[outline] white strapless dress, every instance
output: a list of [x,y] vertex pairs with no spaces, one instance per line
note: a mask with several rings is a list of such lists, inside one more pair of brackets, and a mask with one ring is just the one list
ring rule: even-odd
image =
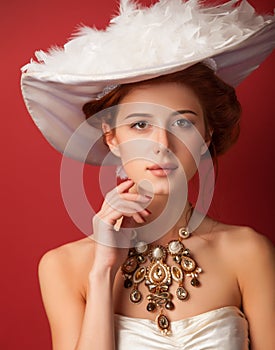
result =
[[119,315],[115,315],[116,338],[116,350],[212,350],[249,350],[248,323],[243,313],[236,306],[227,306],[181,320],[171,322],[171,328],[172,334],[165,336],[161,334],[155,322],[145,319],[135,318]]

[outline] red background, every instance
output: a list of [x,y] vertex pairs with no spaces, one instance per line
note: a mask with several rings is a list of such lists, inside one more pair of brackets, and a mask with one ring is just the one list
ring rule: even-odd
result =
[[[116,1],[112,0],[93,1],[89,0],[31,0],[3,0],[0,5],[2,38],[1,43],[1,131],[1,183],[2,187],[1,218],[1,298],[0,349],[41,350],[51,349],[48,325],[40,297],[37,276],[37,263],[45,251],[67,242],[84,237],[72,223],[63,205],[59,185],[59,169],[61,156],[48,145],[30,119],[22,101],[19,83],[21,66],[28,62],[36,49],[46,49],[53,44],[62,45],[78,23],[95,25],[99,28],[104,27],[116,7]],[[219,175],[212,209],[218,219],[231,223],[247,225],[266,235],[275,243],[274,222],[274,129],[274,73],[275,51],[257,71],[252,74],[237,90],[243,106],[242,132],[238,144],[231,149],[228,154],[220,159]],[[255,0],[250,2],[260,11],[271,11],[275,0]],[[97,177],[90,170],[91,186],[96,187]],[[100,202],[100,195],[97,190],[93,190],[96,207]]]

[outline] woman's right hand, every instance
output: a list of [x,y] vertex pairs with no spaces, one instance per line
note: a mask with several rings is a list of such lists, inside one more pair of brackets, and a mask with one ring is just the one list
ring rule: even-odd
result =
[[[107,194],[100,210],[93,218],[93,234],[91,237],[95,242],[95,247],[93,267],[90,274],[100,274],[110,269],[111,269],[113,279],[120,266],[124,261],[127,255],[128,249],[130,246],[132,235],[131,229],[127,228],[129,222],[136,222],[137,224],[141,224],[145,222],[145,218],[151,214],[145,208],[150,202],[151,198],[137,193],[130,193],[129,190],[134,186],[134,182],[131,180],[127,180],[119,185]],[[122,223],[118,232],[114,227],[117,221],[122,219]]]

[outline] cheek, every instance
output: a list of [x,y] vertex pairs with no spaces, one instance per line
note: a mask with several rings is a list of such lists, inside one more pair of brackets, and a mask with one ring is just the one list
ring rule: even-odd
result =
[[132,161],[139,160],[150,161],[152,157],[152,151],[154,144],[153,142],[148,139],[141,138],[138,138],[134,139],[127,139],[126,141],[120,140],[119,141],[119,150],[121,158],[123,163],[127,163]]
[[124,162],[122,158],[122,163],[125,171],[129,178],[135,181],[138,177],[139,179],[139,175],[141,175],[144,163],[140,160],[135,160]]
[[194,176],[197,171],[197,165],[196,161],[192,155],[187,149],[181,157],[179,157],[179,161],[182,167],[182,172],[184,172],[187,181],[188,181]]
[[176,156],[178,161],[181,165],[182,166],[182,170],[185,174],[186,178],[188,181],[193,177],[197,170],[201,157],[201,142],[196,138],[190,138],[189,140],[185,140],[185,142],[181,142],[180,140],[177,149]]
[[192,132],[181,135],[174,139],[173,147],[175,152],[177,155],[189,153],[196,160],[200,158],[200,154],[202,145],[204,144],[204,140],[201,135],[202,134],[198,133],[194,128]]

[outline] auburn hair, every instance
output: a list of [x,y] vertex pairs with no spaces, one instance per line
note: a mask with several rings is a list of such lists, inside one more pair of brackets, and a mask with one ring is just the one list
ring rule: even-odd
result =
[[[120,85],[99,100],[94,100],[83,105],[83,111],[87,119],[95,114],[107,108],[118,105],[123,98],[133,89],[136,87],[152,85],[171,82],[182,84],[190,88],[198,98],[202,107],[206,129],[211,140],[209,147],[210,154],[214,158],[224,153],[237,141],[240,130],[240,124],[241,106],[236,95],[235,89],[216,76],[215,72],[203,63],[198,63],[184,70],[139,82],[124,84]],[[113,126],[115,126],[115,114],[109,115],[109,120],[103,120]],[[95,117],[92,123],[100,127],[103,119]]]

